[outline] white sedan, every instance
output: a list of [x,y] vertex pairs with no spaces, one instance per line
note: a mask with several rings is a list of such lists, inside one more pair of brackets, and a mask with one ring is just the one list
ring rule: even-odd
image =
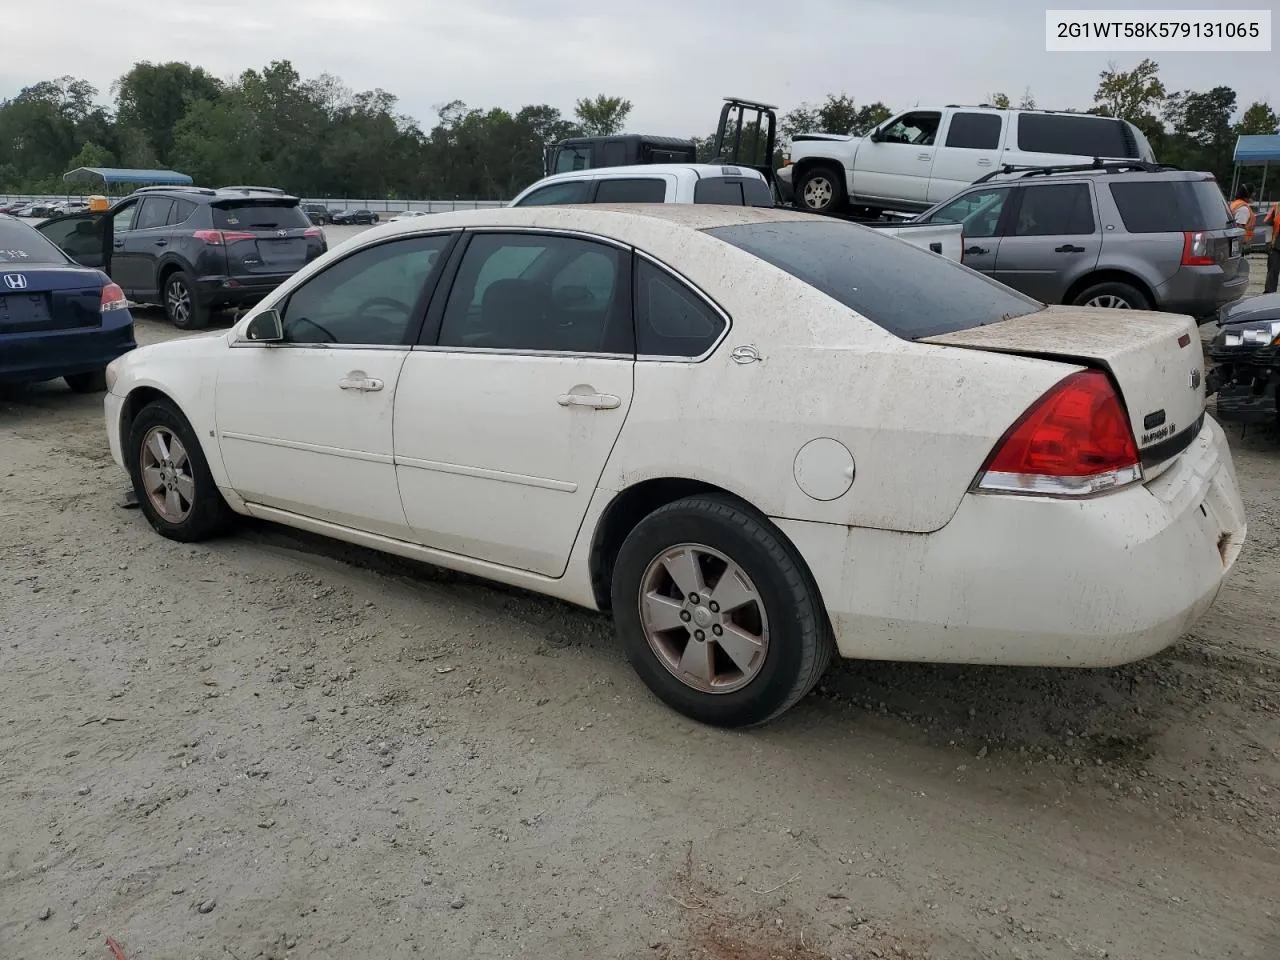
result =
[[674,205],[509,208],[440,215],[371,228],[304,268],[225,333],[141,347],[111,364],[105,410],[108,439],[154,529],[178,541],[198,541],[228,530],[236,514],[252,515],[612,612],[628,656],[647,686],[674,708],[705,723],[732,726],[766,722],[813,688],[832,657],[1022,665],[1106,666],[1143,658],[1171,644],[1210,606],[1244,542],[1245,520],[1227,442],[1205,410],[1201,342],[1188,316],[1044,306],[951,261],[860,226],[778,209]]

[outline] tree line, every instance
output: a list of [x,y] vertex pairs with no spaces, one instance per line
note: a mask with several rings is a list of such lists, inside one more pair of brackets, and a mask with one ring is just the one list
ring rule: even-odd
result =
[[[548,104],[527,105],[514,112],[453,101],[436,107],[438,122],[427,130],[399,110],[396,96],[384,90],[353,91],[329,73],[306,80],[284,59],[225,81],[185,62],[137,63],[111,86],[109,106],[90,82],[69,75],[37,83],[0,102],[0,193],[60,193],[67,189],[60,176],[72,168],[110,166],[175,169],[191,175],[198,184],[275,184],[301,196],[507,199],[542,175],[544,148],[566,136],[622,133],[633,107],[628,99],[603,94],[578,100],[571,116]],[[1147,58],[1127,72],[1112,64],[1101,72],[1093,104],[1083,112],[1129,119],[1146,133],[1161,161],[1211,172],[1229,183],[1236,134],[1277,132],[1277,114],[1267,103],[1254,103],[1239,112],[1236,92],[1223,84],[1204,91],[1165,89],[1156,62]],[[797,132],[816,131],[861,135],[892,114],[883,102],[861,104],[842,92],[815,104],[801,103],[778,118],[782,145]],[[710,159],[713,133],[696,139],[701,159]],[[1010,97],[998,92],[986,98],[994,106],[1011,106]],[[1028,89],[1017,105],[1035,109],[1036,101]]]

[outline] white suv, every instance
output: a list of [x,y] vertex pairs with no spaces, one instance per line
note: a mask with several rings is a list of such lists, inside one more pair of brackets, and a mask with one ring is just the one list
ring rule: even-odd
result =
[[557,205],[591,203],[604,204],[635,203],[691,203],[767,207],[774,206],[773,194],[766,179],[759,171],[745,167],[715,164],[649,164],[594,168],[552,175],[533,184],[518,195],[508,206]]

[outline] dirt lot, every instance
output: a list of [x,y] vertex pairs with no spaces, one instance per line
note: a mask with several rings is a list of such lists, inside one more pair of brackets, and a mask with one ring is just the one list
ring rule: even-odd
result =
[[[1175,648],[1145,663],[1108,671],[999,670],[859,663],[836,666],[817,693],[767,729],[735,734],[697,727],[657,704],[623,663],[605,620],[552,602],[254,523],[229,540],[190,548],[161,539],[120,502],[127,483],[108,458],[98,402],[54,385],[0,396],[0,803],[5,823],[0,870],[0,958],[111,957],[104,940],[113,936],[129,959],[528,957],[742,960],[833,957],[837,959],[1280,958],[1280,435],[1270,429],[1232,438],[1251,524],[1248,546],[1213,612]],[[174,335],[159,321],[139,319],[143,342]]]

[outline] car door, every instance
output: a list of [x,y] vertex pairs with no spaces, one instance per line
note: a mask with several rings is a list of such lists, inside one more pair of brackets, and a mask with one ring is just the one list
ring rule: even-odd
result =
[[1003,237],[1000,242],[994,278],[1044,303],[1061,303],[1072,283],[1096,266],[1101,252],[1102,235],[1099,230],[1091,184],[1084,181],[1071,183],[1038,183],[1022,185],[1013,201]]
[[943,114],[938,111],[910,111],[890,121],[860,143],[855,157],[851,192],[856,198],[903,200],[924,206],[928,199],[929,185],[935,153],[935,142]]
[[448,297],[438,296],[424,328],[423,342],[406,360],[395,402],[394,425],[396,467],[404,513],[417,541],[430,548],[553,577],[561,575],[607,459],[629,411],[633,389],[634,358],[629,251],[607,241],[551,231],[477,231],[460,252]]
[[34,228],[58,246],[74,261],[82,266],[109,271],[111,248],[110,219],[107,215],[99,213],[82,213],[47,219]]
[[1005,114],[997,111],[956,111],[950,114],[941,135],[942,145],[936,149],[931,171],[928,198],[931,203],[941,202],[967,187],[980,177],[992,171],[998,165],[1005,124]]
[[972,188],[930,213],[920,218],[920,222],[940,224],[962,224],[964,240],[962,260],[965,266],[991,276],[995,271],[1010,199],[1013,190],[1011,186],[992,185]]
[[393,239],[361,248],[332,263],[294,289],[280,304],[284,343],[236,341],[219,360],[215,401],[216,425],[223,463],[232,488],[248,502],[403,540],[408,534],[393,465],[392,413],[400,369],[419,330],[426,303],[455,234],[435,233]]
[[167,224],[174,205],[172,197],[151,196],[143,198],[136,208],[136,214],[129,225],[130,229],[115,233],[113,257],[113,276],[131,299],[147,302],[158,300],[157,265],[169,242]]

